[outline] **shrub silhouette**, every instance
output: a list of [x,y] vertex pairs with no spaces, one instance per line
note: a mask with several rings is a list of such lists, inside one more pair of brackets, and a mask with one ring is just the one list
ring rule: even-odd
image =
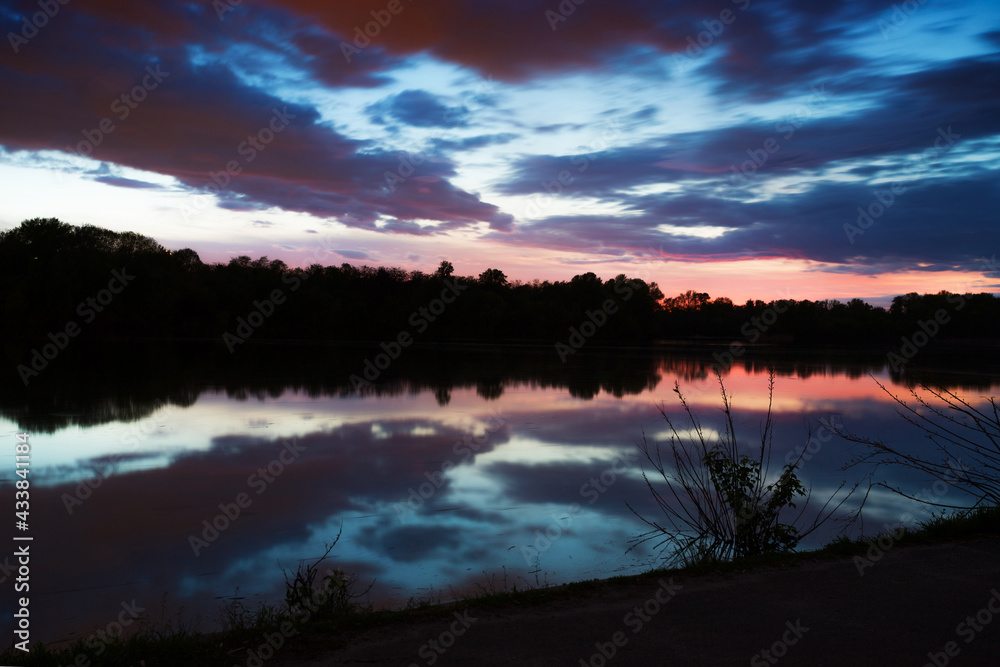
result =
[[[837,501],[837,494],[846,486],[845,481],[831,494],[811,523],[799,527],[811,495],[798,478],[796,472],[805,448],[795,461],[784,466],[776,479],[771,479],[769,466],[773,444],[772,404],[774,385],[774,371],[769,375],[769,402],[758,448],[753,452],[739,444],[734,428],[730,398],[718,373],[723,405],[724,427],[718,439],[708,436],[675,382],[674,390],[691,428],[680,428],[661,405],[659,409],[670,430],[666,462],[659,441],[651,445],[644,432],[640,450],[663,483],[654,484],[644,468],[642,475],[653,498],[663,515],[662,519],[644,516],[629,504],[629,509],[651,529],[637,536],[629,550],[654,540],[654,549],[671,550],[671,561],[684,564],[743,559],[768,553],[794,550],[800,541],[828,521],[853,494],[858,484]],[[789,523],[782,520],[788,511],[798,509],[798,513]]]

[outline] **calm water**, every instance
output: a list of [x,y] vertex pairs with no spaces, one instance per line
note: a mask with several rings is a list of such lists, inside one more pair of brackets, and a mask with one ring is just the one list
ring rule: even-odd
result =
[[[375,584],[370,595],[377,602],[402,606],[409,597],[450,598],[490,580],[523,586],[640,572],[658,561],[648,550],[625,551],[643,528],[624,502],[654,516],[636,447],[641,438],[663,439],[666,427],[655,406],[680,414],[673,386],[677,380],[706,430],[721,428],[719,386],[710,374],[711,354],[690,352],[587,351],[562,365],[551,349],[487,352],[456,349],[410,350],[372,385],[356,390],[350,376],[364,372],[363,353],[325,348],[304,353],[281,349],[224,362],[156,354],[139,362],[90,369],[65,362],[64,375],[28,396],[7,394],[0,412],[4,497],[11,502],[14,433],[27,430],[32,444],[31,584],[32,642],[78,636],[109,625],[133,599],[155,621],[181,616],[208,631],[215,626],[222,600],[238,591],[249,600],[279,601],[283,595],[282,570],[319,555],[343,526],[332,564]],[[769,358],[760,354],[740,360],[723,376],[734,406],[737,432],[746,443],[756,439],[767,407],[767,366],[776,364],[774,468],[826,418],[834,416],[851,431],[925,448],[920,432],[905,424],[869,374],[898,393],[914,378],[945,384],[977,405],[998,392],[1000,372],[982,359],[934,361],[925,375],[891,376],[881,355],[794,354]],[[819,446],[799,474],[824,500],[842,480],[856,481],[864,471],[840,469],[859,449],[835,438]],[[868,533],[914,509],[895,496],[873,491],[863,515]],[[932,481],[895,476],[891,480],[915,491]],[[833,526],[804,547],[825,542],[838,527]]]

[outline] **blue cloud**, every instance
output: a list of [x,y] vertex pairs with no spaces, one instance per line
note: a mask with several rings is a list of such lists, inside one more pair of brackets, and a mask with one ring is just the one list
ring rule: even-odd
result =
[[466,127],[468,123],[468,109],[463,106],[450,107],[440,102],[438,98],[422,90],[407,90],[370,106],[368,110],[373,121],[382,124],[388,124],[393,120],[410,126],[426,128]]

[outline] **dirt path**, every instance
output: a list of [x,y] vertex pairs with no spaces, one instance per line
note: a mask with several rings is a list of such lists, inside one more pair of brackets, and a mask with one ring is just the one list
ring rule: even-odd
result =
[[348,638],[346,647],[306,659],[277,654],[270,664],[300,667],[328,665],[628,665],[913,665],[1000,665],[1000,537],[938,545],[891,549],[861,575],[853,559],[813,560],[785,568],[760,568],[745,572],[652,578],[636,583],[605,583],[588,591],[527,608],[477,608],[475,603],[406,624],[392,623]]

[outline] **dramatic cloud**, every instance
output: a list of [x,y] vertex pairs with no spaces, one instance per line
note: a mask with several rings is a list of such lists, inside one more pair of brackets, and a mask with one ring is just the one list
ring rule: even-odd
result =
[[[718,260],[786,260],[812,267],[817,286],[837,275],[947,271],[982,276],[979,260],[997,253],[1000,232],[988,221],[999,202],[994,177],[1000,165],[1000,9],[985,0],[959,5],[732,0],[711,8],[691,0],[667,4],[633,0],[612,4],[521,0],[496,6],[452,0],[375,4],[294,2],[135,5],[112,0],[63,5],[49,18],[32,2],[2,0],[0,23],[8,47],[0,51],[0,84],[7,95],[0,121],[0,163],[20,185],[38,183],[38,170],[48,170],[66,182],[99,186],[123,208],[144,206],[142,232],[176,240],[202,219],[219,226],[217,244],[239,229],[254,228],[262,253],[301,248],[317,222],[333,226],[343,258],[380,260],[413,268],[439,251],[393,244],[400,235],[419,245],[444,242],[450,250],[524,264],[523,254],[553,257],[566,269],[592,262],[696,261],[705,267]],[[85,189],[87,196],[73,203],[83,219],[96,222],[107,199]],[[4,225],[17,224],[28,202],[14,200],[0,208]],[[273,226],[251,225],[265,214]]]
[[[238,74],[217,62],[195,63],[183,45],[155,47],[140,43],[129,46],[96,46],[93,32],[81,32],[82,17],[69,12],[63,21],[54,21],[44,30],[47,44],[60,38],[60,50],[30,43],[40,53],[10,58],[0,67],[0,85],[10,93],[9,104],[0,122],[0,141],[10,150],[61,149],[82,156],[170,176],[196,191],[216,192],[223,208],[250,210],[277,207],[324,217],[341,217],[354,225],[373,228],[381,215],[405,221],[428,220],[462,226],[481,221],[499,229],[509,227],[510,216],[447,183],[455,171],[453,162],[443,159],[426,162],[412,179],[400,174],[399,156],[361,141],[350,140],[330,128],[312,107],[286,102],[263,89],[245,83]],[[189,202],[179,211],[188,218],[200,209],[196,202]],[[389,181],[385,174],[398,174],[400,182]],[[112,32],[112,24],[100,29]]]
[[[527,213],[543,213],[559,201],[576,197],[617,204],[627,210],[626,216],[540,216],[538,221],[520,225],[514,239],[531,244],[568,248],[595,248],[609,254],[657,249],[672,257],[700,256],[713,258],[790,257],[856,265],[861,272],[874,262],[896,270],[933,264],[942,269],[974,269],[983,247],[1000,246],[1000,234],[983,202],[999,202],[994,171],[975,168],[973,155],[994,153],[1000,145],[1000,99],[979,99],[976,91],[1000,88],[1000,59],[992,57],[962,60],[945,72],[929,71],[896,78],[894,96],[844,117],[826,115],[826,108],[837,104],[834,89],[816,86],[806,100],[777,121],[734,125],[714,130],[668,135],[660,140],[584,154],[523,157],[495,188],[508,195],[530,195]],[[723,228],[727,232],[699,239],[699,228]],[[660,186],[664,194],[635,194],[636,188]],[[664,234],[663,224],[676,229]]]

